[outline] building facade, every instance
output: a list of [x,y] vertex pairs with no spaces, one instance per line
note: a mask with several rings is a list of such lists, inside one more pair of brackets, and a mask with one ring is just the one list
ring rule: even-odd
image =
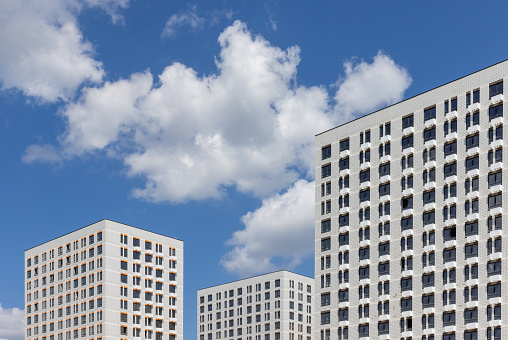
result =
[[25,251],[25,286],[26,340],[39,340],[101,339],[105,340],[132,339],[147,339],[162,340],[183,338],[183,242],[172,238],[108,220],[103,220],[90,225]]
[[230,339],[257,340],[311,340],[313,331],[313,303],[314,279],[287,271],[283,270],[198,290],[197,295],[198,335],[200,340]]
[[508,204],[503,196],[503,151],[504,129],[504,103],[503,82],[508,76],[508,60],[322,133],[316,136],[315,244],[316,254],[315,265],[317,308],[315,339],[403,339],[434,340],[477,339],[498,340],[508,338],[508,330],[502,320],[508,321],[508,285],[503,279],[508,269],[502,254],[507,252],[508,242],[504,241],[503,216]]

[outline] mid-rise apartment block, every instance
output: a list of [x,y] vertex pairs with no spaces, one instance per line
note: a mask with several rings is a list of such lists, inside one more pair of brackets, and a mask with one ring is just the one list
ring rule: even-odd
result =
[[83,339],[91,340],[146,339],[162,340],[183,338],[183,242],[172,238],[108,220],[103,220],[67,234],[25,251],[25,286],[26,340],[60,340]]
[[508,338],[508,282],[502,279],[508,274],[508,261],[502,258],[508,251],[504,235],[508,230],[503,226],[508,204],[503,196],[504,178],[503,142],[508,136],[504,131],[504,80],[508,78],[508,60],[497,64],[322,133],[316,136],[315,245],[316,252],[315,267],[318,317],[314,339],[365,339],[472,340],[476,339],[499,340]]
[[232,339],[255,340],[311,340],[313,335],[313,307],[314,279],[287,271],[283,270],[275,272],[257,276],[199,290],[197,294],[198,304],[197,308],[198,316],[198,335],[200,340]]

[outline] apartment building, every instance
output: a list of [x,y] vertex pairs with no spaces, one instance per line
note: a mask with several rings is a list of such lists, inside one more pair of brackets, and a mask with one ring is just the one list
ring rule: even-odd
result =
[[59,340],[82,339],[92,340],[145,339],[183,339],[183,242],[179,240],[108,220],[103,220],[32,248],[25,251],[25,286],[26,340]]
[[497,64],[322,133],[316,136],[315,245],[316,306],[317,312],[315,339],[402,339],[435,340],[476,339],[499,340],[508,338],[508,330],[502,320],[508,321],[508,283],[502,281],[508,272],[507,261],[502,259],[507,252],[508,242],[504,241],[503,216],[508,204],[503,196],[503,171],[504,109],[503,83],[508,76],[508,60]]
[[224,339],[247,340],[311,340],[313,335],[313,310],[314,279],[284,270],[257,276],[198,290],[197,295],[198,334],[200,340]]

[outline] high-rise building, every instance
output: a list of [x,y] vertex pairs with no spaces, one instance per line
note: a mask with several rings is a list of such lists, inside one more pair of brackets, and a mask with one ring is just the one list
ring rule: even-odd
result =
[[172,238],[108,220],[102,220],[25,251],[25,288],[26,340],[53,340],[85,339],[90,340],[147,339],[162,340],[183,338],[183,242]]
[[318,318],[315,339],[403,339],[434,340],[477,339],[498,340],[508,338],[508,330],[502,320],[508,321],[508,283],[503,279],[508,273],[508,261],[502,259],[508,245],[504,239],[503,215],[508,206],[503,199],[503,175],[504,105],[503,82],[508,76],[508,60],[497,64],[322,133],[316,136],[315,270]]
[[248,278],[216,286],[198,290],[197,295],[198,330],[199,340],[231,339],[258,340],[311,340],[313,335],[313,301],[314,279],[287,271],[283,270]]

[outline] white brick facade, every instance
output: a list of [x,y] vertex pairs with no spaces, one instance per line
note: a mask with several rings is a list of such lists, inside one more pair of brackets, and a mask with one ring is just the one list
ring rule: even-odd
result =
[[32,248],[25,252],[25,287],[26,339],[54,340],[89,339],[115,340],[122,339],[183,339],[183,242],[175,239],[108,220],[103,220]]
[[501,196],[504,185],[502,152],[503,142],[508,136],[502,129],[504,115],[502,81],[508,78],[508,60],[322,133],[316,136],[315,246],[316,308],[316,326],[315,339],[357,339],[361,338],[400,339],[495,339],[508,338],[508,330],[502,324],[508,317],[508,283],[501,280],[508,271],[508,261],[500,262],[508,243],[502,240],[506,229],[502,222],[504,211],[508,208],[507,195]]

